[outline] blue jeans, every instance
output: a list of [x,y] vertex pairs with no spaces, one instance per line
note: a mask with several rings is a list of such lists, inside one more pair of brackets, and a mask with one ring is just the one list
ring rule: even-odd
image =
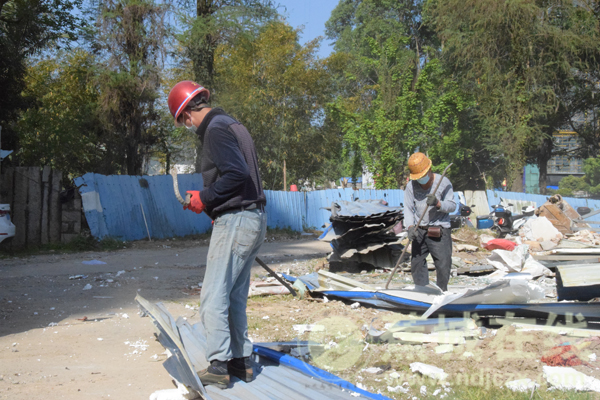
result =
[[248,338],[246,309],[252,265],[266,235],[266,214],[259,210],[232,211],[221,215],[214,222],[207,258],[207,264],[201,294],[200,312],[201,320],[206,332],[206,357],[208,361],[227,361],[233,358],[249,357],[252,352],[252,344]]

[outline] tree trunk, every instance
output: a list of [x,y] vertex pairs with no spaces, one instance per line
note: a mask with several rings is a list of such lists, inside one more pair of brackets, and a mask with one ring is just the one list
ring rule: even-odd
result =
[[287,184],[286,167],[286,161],[284,158],[283,163],[283,190],[286,191],[287,191]]
[[552,155],[553,143],[552,136],[548,136],[550,137],[545,138],[541,145],[539,150],[538,155],[539,181],[539,188],[540,194],[544,195],[547,194],[547,173],[548,163]]

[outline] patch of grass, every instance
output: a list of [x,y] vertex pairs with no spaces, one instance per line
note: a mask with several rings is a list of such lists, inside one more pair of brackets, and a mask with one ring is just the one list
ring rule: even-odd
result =
[[293,230],[290,228],[268,228],[266,235],[269,240],[275,237],[275,240],[288,239],[298,239],[301,237],[301,233]]
[[38,246],[32,246],[22,249],[0,249],[0,257],[18,257],[52,253],[74,253],[88,251],[112,251],[128,247],[127,243],[115,238],[108,237],[101,240],[98,240],[87,233],[82,233],[67,243],[54,243]]
[[[477,400],[491,398],[495,400],[528,400],[532,398],[536,399],[549,400],[559,399],[564,400],[587,400],[598,399],[595,395],[588,393],[580,393],[572,391],[558,391],[536,390],[531,398],[531,392],[524,393],[514,392],[509,389],[496,386],[473,386],[462,385],[458,386],[454,385],[450,393],[446,399]],[[431,396],[434,389],[432,386],[430,390],[428,387],[428,395],[420,398],[424,399],[439,399],[439,396]],[[415,388],[417,392],[419,388]]]

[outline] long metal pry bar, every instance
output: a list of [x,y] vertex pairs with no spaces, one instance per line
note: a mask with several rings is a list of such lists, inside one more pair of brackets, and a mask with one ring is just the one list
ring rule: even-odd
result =
[[[175,195],[179,202],[184,206],[190,205],[191,200],[191,196],[188,192],[185,199],[181,196],[179,189],[178,180],[178,176],[177,171],[174,166],[171,170],[171,175],[173,179],[173,183]],[[280,277],[259,258],[259,257],[255,257],[255,259],[260,266],[262,267],[281,284],[288,289],[293,296],[297,296],[296,291],[286,282]]]

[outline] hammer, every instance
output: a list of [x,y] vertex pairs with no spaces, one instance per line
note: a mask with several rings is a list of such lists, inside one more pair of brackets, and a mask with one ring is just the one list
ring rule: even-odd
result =
[[[173,179],[173,183],[175,195],[178,201],[184,206],[190,205],[191,200],[191,195],[187,192],[185,200],[181,195],[179,190],[177,170],[174,166],[171,170],[171,175]],[[289,291],[293,296],[297,296],[296,291],[286,282],[280,277],[265,263],[257,256],[255,259],[259,265],[263,268],[280,283],[289,290]]]

